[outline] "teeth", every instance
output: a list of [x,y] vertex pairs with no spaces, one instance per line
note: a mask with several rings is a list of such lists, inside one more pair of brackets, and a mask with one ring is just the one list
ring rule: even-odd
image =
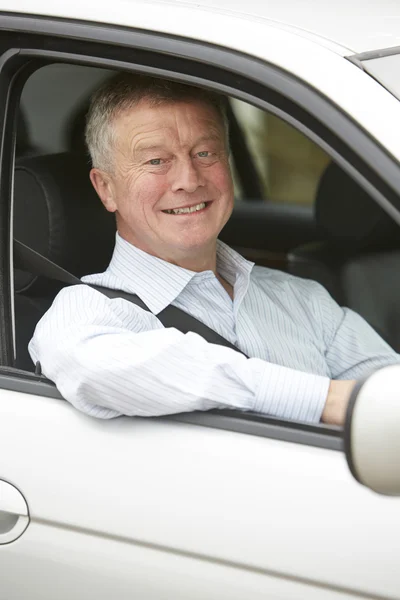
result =
[[164,211],[170,214],[179,214],[192,213],[201,210],[205,208],[206,204],[207,203],[203,202],[199,204],[191,207],[174,209]]

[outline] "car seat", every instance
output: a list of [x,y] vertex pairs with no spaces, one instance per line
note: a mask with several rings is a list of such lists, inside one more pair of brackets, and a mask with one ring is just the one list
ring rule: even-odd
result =
[[315,280],[324,285],[339,304],[352,308],[367,320],[372,326],[396,351],[400,351],[400,228],[386,212],[354,181],[334,163],[330,163],[323,175],[317,191],[315,214],[318,231],[323,242],[303,245],[290,252],[288,259],[288,271],[295,275]]
[[[111,258],[115,240],[115,223],[114,216],[105,210],[91,184],[89,178],[89,165],[82,157],[66,153],[51,155],[24,157],[16,161],[14,184],[14,237],[80,278],[84,274],[104,271]],[[48,308],[62,285],[57,282],[33,275],[25,270],[15,269],[14,276],[16,341],[16,367],[31,370],[34,366],[27,351],[27,345],[32,335],[37,322]]]

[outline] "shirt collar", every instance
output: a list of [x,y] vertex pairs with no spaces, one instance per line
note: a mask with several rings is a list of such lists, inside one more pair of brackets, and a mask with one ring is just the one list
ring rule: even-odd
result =
[[217,244],[217,271],[227,282],[235,288],[239,281],[244,281],[248,282],[254,263],[246,259],[237,252],[218,239]]
[[[124,291],[137,294],[153,313],[157,315],[160,312],[175,300],[192,280],[215,276],[211,271],[199,273],[188,270],[151,255],[137,248],[125,240],[117,232],[114,252],[110,264],[107,270],[121,281]],[[245,259],[218,239],[217,246],[217,269],[221,276],[234,287],[238,280],[244,278],[248,281],[253,264]]]

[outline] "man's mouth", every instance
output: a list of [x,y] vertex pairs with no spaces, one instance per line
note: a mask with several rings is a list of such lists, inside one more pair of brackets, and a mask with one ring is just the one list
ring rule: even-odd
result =
[[178,214],[188,214],[198,212],[205,209],[210,203],[211,202],[204,202],[188,207],[179,208],[173,209],[168,209],[161,211],[168,214],[180,215]]

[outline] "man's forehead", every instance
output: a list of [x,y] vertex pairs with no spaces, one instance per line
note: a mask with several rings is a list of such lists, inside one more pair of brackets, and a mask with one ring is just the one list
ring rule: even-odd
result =
[[182,101],[153,105],[149,102],[142,102],[122,112],[116,120],[116,125],[120,132],[126,139],[135,140],[135,147],[139,148],[143,146],[157,146],[174,137],[187,134],[194,135],[202,141],[211,140],[219,140],[223,134],[223,127],[221,119],[214,107],[203,102],[197,101]]
[[218,112],[217,108],[201,100],[192,100],[166,101],[158,102],[148,99],[144,99],[136,104],[123,109],[115,115],[115,121],[123,121],[125,125],[129,124],[132,129],[141,129],[160,121],[163,127],[173,125],[177,120],[193,122],[209,121],[210,125],[215,122],[216,126],[220,125],[221,117]]

